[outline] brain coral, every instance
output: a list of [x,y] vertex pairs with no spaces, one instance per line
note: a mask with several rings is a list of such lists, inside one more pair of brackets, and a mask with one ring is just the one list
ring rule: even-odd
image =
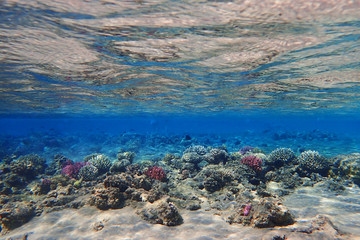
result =
[[295,153],[289,148],[277,148],[269,154],[268,161],[269,164],[276,166],[282,166],[287,163],[292,163],[296,158]]
[[323,175],[327,175],[329,168],[330,168],[329,163],[326,158],[321,155],[316,151],[312,151],[308,151],[302,152],[300,156],[298,158],[298,162],[300,167],[307,172],[314,172],[319,173]]

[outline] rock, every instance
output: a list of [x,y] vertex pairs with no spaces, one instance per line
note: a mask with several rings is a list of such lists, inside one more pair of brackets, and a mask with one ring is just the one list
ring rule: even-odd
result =
[[116,188],[117,188],[121,191],[119,192],[123,192],[129,187],[127,182],[120,176],[122,175],[118,175],[116,176],[108,176],[104,181],[104,187],[107,188],[111,187]]
[[124,172],[126,171],[126,167],[130,165],[131,163],[130,161],[126,159],[121,159],[123,160],[120,160],[114,163],[110,168],[110,172],[113,173],[117,173]]
[[229,168],[225,168],[224,166],[220,165],[209,165],[205,167],[204,167],[195,178],[196,181],[202,182],[202,186],[210,193],[212,193],[221,189],[227,184],[231,182],[234,178],[234,174],[233,170]]
[[63,206],[69,203],[75,199],[77,197],[74,195],[74,187],[73,187],[70,185],[66,187],[62,187],[60,186],[55,190],[50,191],[40,205],[43,207],[48,207]]
[[121,190],[121,189],[114,187],[110,187],[106,188],[100,188],[96,189],[93,195],[91,196],[89,201],[90,205],[96,206],[97,208],[102,210],[113,209],[118,209],[124,207],[125,201],[125,195]]
[[43,179],[41,182],[36,185],[33,191],[35,195],[43,195],[48,193],[51,189],[51,181],[47,179]]
[[93,229],[96,231],[101,231],[104,227],[104,223],[101,221],[97,222],[96,221],[93,225]]
[[2,233],[6,232],[15,228],[19,227],[28,221],[35,216],[35,208],[32,203],[22,202],[9,202],[4,205],[0,211],[0,219],[2,231]]
[[360,154],[358,153],[351,153],[353,154],[341,155],[337,156],[331,160],[335,161],[333,169],[331,170],[331,174],[337,176],[348,179],[352,180],[354,183],[360,186]]
[[246,204],[243,204],[239,207],[232,213],[230,215],[227,220],[230,224],[235,223],[241,223],[244,225],[250,225],[257,228],[267,228],[277,226],[284,226],[293,224],[295,222],[294,218],[290,212],[283,206],[277,201],[269,199],[263,199],[259,202],[255,202]]
[[199,203],[191,203],[187,205],[186,209],[191,210],[189,211],[194,211],[200,209],[201,209],[201,204]]
[[315,186],[323,187],[322,188],[322,189],[338,194],[343,194],[346,189],[343,185],[342,183],[334,181],[333,179],[326,178],[318,183],[315,184]]
[[29,180],[33,179],[39,175],[39,174],[44,173],[44,171],[47,165],[46,164],[46,160],[34,154],[28,154],[30,155],[25,155],[20,157],[16,160],[11,162],[10,167],[11,171],[15,174],[26,177]]
[[160,224],[168,226],[175,226],[179,225],[183,223],[183,220],[176,206],[171,202],[170,203],[168,199],[162,199],[157,201],[152,204],[148,203],[143,209],[137,212],[140,216],[144,220],[154,224]]
[[305,237],[308,239],[342,239],[341,237],[345,235],[345,234],[340,231],[339,230],[331,221],[328,217],[320,215],[310,222],[308,226],[305,226],[294,229],[293,232],[298,235],[302,234],[303,236],[304,237],[300,239],[305,239]]

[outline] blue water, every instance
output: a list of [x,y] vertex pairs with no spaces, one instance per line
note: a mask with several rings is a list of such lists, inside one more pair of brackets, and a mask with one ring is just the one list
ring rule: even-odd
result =
[[[113,117],[100,116],[92,117],[53,117],[48,115],[34,118],[19,116],[11,118],[4,118],[0,120],[1,132],[1,139],[3,143],[2,157],[14,154],[36,153],[47,157],[50,163],[55,153],[63,153],[80,162],[83,157],[94,152],[100,152],[116,158],[116,154],[120,149],[136,151],[138,161],[147,160],[159,161],[167,153],[176,153],[180,155],[188,146],[199,144],[207,146],[226,146],[230,152],[235,152],[244,146],[251,146],[258,147],[268,153],[279,147],[288,147],[299,153],[305,150],[315,150],[330,158],[340,154],[347,154],[359,151],[359,143],[360,129],[359,120],[355,117],[335,116],[312,116],[257,115],[231,116],[227,115],[215,116],[178,115],[160,116],[148,114],[144,115]],[[135,147],[130,144],[135,140],[140,141]],[[186,135],[190,137],[189,141],[184,141]]]

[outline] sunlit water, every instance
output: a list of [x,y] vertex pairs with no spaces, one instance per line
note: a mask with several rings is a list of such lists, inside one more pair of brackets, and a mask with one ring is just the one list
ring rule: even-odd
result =
[[102,113],[113,114],[135,112],[182,112],[190,111],[206,113],[213,112],[257,110],[262,112],[266,109],[289,112],[308,110],[351,112],[359,107],[359,56],[360,42],[359,1],[311,1],[306,2],[269,0],[262,1],[87,1],[5,0],[0,3],[0,19],[1,101],[0,109],[2,113],[14,112],[21,113]]
[[[237,151],[244,145],[256,146],[268,153],[278,147],[290,147],[298,154],[304,150],[316,150],[328,157],[360,151],[360,17],[360,2],[343,0],[285,1],[268,0],[218,1],[131,0],[127,1],[105,0],[26,0],[0,0],[0,157],[36,153],[51,161],[54,154],[60,152],[76,161],[93,152],[101,152],[115,158],[119,149],[130,146],[125,141],[134,141],[133,150],[137,152],[136,161],[148,160],[157,161],[169,152],[180,154],[191,144],[226,146],[229,151]],[[336,222],[351,231],[359,226],[359,219],[354,217],[352,222],[347,225],[341,217]],[[316,211],[322,214],[333,200],[329,194],[328,205],[319,204]],[[301,217],[310,217],[293,206],[289,204]],[[359,194],[357,189],[346,194],[357,198]],[[301,191],[293,197],[294,202],[303,196]],[[305,192],[324,200],[324,195]],[[335,199],[344,204],[346,195]],[[188,136],[192,139],[188,144],[182,140]],[[339,209],[332,215],[342,215]]]

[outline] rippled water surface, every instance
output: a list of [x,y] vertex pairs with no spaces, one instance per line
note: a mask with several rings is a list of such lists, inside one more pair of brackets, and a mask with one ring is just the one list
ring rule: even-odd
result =
[[265,109],[289,112],[309,110],[351,112],[359,108],[360,2],[343,0],[285,1],[267,0],[245,1],[175,1],[167,0],[149,1],[135,0],[131,1],[101,0],[26,0],[5,0],[0,2],[0,85],[0,113],[96,113],[177,112],[233,112]]

